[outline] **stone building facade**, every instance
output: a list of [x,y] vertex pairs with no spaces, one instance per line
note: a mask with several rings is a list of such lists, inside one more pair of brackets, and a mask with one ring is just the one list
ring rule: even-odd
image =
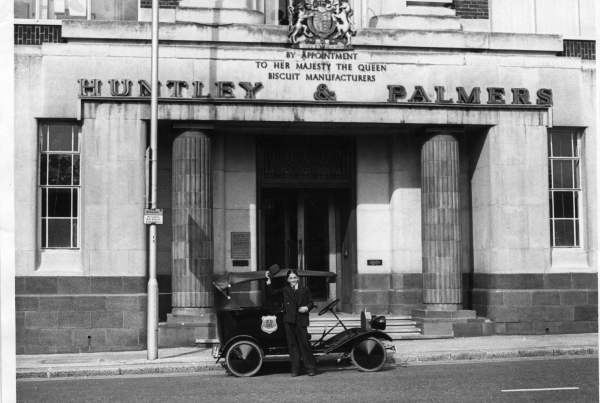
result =
[[[309,284],[318,301],[341,299],[340,310],[412,316],[423,324],[423,332],[454,331],[454,335],[576,333],[597,331],[598,220],[597,216],[596,71],[592,1],[576,0],[531,9],[529,1],[465,0],[426,2],[351,0],[356,30],[349,47],[329,49],[292,46],[282,20],[289,19],[286,2],[222,0],[201,9],[194,1],[161,1],[159,92],[158,207],[164,210],[164,223],[158,229],[158,270],[160,298],[160,346],[190,345],[215,339],[214,310],[223,303],[210,284],[215,277],[231,271],[265,270],[271,265],[337,272],[335,284],[314,281]],[[116,17],[49,20],[24,18],[15,22],[16,234],[17,353],[119,351],[145,348],[148,235],[142,216],[147,205],[147,154],[150,125],[150,12],[143,0],[134,12],[115,10]],[[270,304],[259,285],[231,291],[241,304]],[[551,28],[538,22],[561,18],[574,17]]]

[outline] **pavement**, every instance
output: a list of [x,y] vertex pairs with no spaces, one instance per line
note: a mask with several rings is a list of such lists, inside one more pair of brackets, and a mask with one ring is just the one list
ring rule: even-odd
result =
[[[218,365],[213,357],[211,348],[171,348],[159,349],[157,360],[147,361],[146,351],[69,354],[17,355],[17,379],[30,378],[50,378],[184,373],[224,371],[221,361]],[[437,361],[513,359],[532,357],[575,356],[598,356],[598,333],[593,334],[573,334],[530,336],[495,336],[445,339],[407,340],[394,342],[396,352],[387,357],[390,364],[400,364]],[[325,370],[329,366],[337,365],[337,356],[319,357],[319,368]]]

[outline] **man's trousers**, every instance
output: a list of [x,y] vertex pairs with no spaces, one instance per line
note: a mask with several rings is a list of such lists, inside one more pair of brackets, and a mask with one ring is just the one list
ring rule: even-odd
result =
[[291,361],[292,373],[299,374],[301,369],[301,357],[307,370],[311,370],[316,368],[316,364],[308,337],[307,328],[299,327],[291,323],[285,322],[285,329],[287,342]]

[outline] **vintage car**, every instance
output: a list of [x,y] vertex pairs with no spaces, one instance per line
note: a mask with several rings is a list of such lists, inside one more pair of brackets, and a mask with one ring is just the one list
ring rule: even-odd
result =
[[[224,358],[224,366],[230,374],[240,377],[252,376],[258,373],[266,356],[280,356],[289,354],[283,322],[283,309],[277,306],[239,307],[231,300],[230,291],[232,286],[245,282],[266,280],[264,270],[254,272],[228,273],[213,283],[227,298],[225,306],[217,311],[217,328],[220,345],[215,348],[213,353],[218,362]],[[361,312],[361,328],[347,328],[335,313],[333,308],[341,301],[337,299],[320,310],[318,314],[322,315],[330,311],[339,322],[329,330],[325,329],[319,340],[311,342],[314,356],[338,354],[340,359],[350,358],[355,366],[361,371],[373,372],[381,369],[386,361],[387,355],[386,349],[393,349],[392,338],[385,333],[386,321],[384,316],[372,316],[365,312]],[[324,277],[331,281],[335,281],[335,273],[301,270],[298,277]],[[326,338],[337,326],[341,326],[343,331],[327,339]],[[286,274],[280,271],[274,278],[283,278]]]

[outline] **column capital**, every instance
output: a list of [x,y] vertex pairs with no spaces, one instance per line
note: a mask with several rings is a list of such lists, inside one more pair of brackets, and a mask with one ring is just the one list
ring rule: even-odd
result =
[[214,129],[214,125],[208,124],[186,123],[173,123],[173,129],[177,131],[184,130],[176,137],[177,139],[190,138],[203,138],[210,139],[209,135]]
[[430,141],[458,141],[460,136],[464,134],[464,126],[426,126],[422,131],[422,136],[421,137],[424,143]]

